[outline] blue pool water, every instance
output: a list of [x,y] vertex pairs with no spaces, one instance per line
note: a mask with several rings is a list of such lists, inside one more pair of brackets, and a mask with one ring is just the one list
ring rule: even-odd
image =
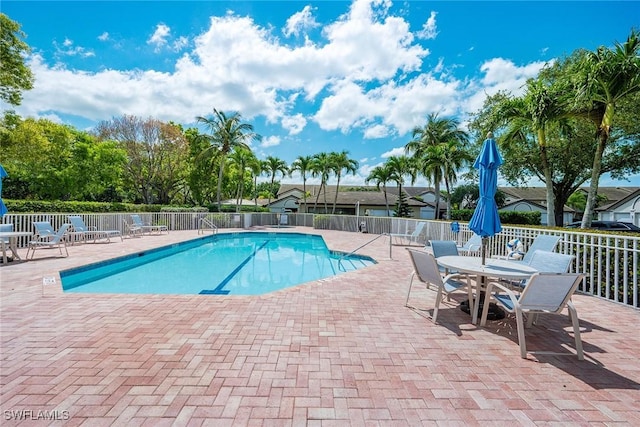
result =
[[247,232],[213,235],[60,272],[63,290],[67,292],[91,293],[168,294],[206,294],[257,295],[324,278],[367,266],[376,263],[372,258],[354,255],[346,257],[344,253],[329,250],[321,236],[292,233],[265,233]]

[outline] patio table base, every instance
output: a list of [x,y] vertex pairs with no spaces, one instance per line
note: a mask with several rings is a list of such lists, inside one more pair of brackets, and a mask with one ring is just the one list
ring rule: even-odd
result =
[[[494,303],[490,303],[488,313],[487,320],[500,320],[505,318],[506,314],[504,310]],[[461,302],[459,308],[464,312],[471,315],[471,308],[469,304],[469,300],[468,299]],[[479,312],[481,313],[483,309],[484,301],[484,293],[482,293],[480,297],[480,301]]]

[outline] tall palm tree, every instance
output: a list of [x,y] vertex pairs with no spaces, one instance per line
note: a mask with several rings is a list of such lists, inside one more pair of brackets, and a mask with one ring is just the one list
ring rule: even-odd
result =
[[356,160],[348,158],[348,151],[343,151],[339,153],[333,151],[330,155],[332,169],[336,176],[337,180],[332,211],[332,214],[335,214],[336,207],[341,176],[343,171],[355,175],[358,167],[358,163]]
[[307,213],[307,193],[306,188],[307,174],[311,172],[312,164],[312,156],[299,156],[292,162],[290,170],[290,175],[294,172],[298,171],[302,177],[303,183],[303,201],[304,207],[303,212]]
[[254,202],[255,206],[254,208],[257,213],[258,207],[257,201],[259,196],[257,191],[258,185],[257,180],[259,176],[265,171],[264,165],[264,161],[259,160],[256,156],[250,163],[249,166],[251,171],[254,183]]
[[243,148],[236,147],[229,156],[228,159],[230,163],[236,166],[238,177],[238,183],[236,195],[236,212],[239,212],[241,203],[244,197],[244,188],[245,174],[249,169],[250,172],[251,164],[256,158],[252,152]]
[[269,173],[271,177],[270,180],[269,197],[268,202],[269,206],[271,201],[271,197],[273,194],[273,187],[276,176],[279,171],[284,177],[288,172],[288,167],[285,161],[279,158],[272,156],[268,156],[265,161],[264,165],[265,171]]
[[382,164],[384,165],[374,167],[366,178],[364,183],[374,182],[378,190],[380,190],[380,185],[382,184],[385,201],[387,216],[389,216],[389,207],[387,191],[386,183],[391,181],[391,171],[387,164]]
[[316,196],[314,207],[314,213],[317,213],[317,205],[320,194],[322,192],[324,196],[325,214],[328,210],[326,195],[326,187],[332,168],[332,162],[329,154],[325,152],[315,154],[312,158],[312,166],[311,164],[312,177],[320,177],[321,181],[320,188]]
[[390,156],[386,162],[386,167],[389,167],[390,180],[395,182],[398,187],[398,195],[399,201],[402,190],[402,186],[404,185],[406,176],[411,178],[411,185],[415,182],[417,175],[416,161],[412,158],[405,156]]
[[436,167],[440,169],[444,180],[447,197],[447,219],[451,219],[451,185],[457,183],[457,171],[474,160],[471,156],[458,141],[453,140],[447,143],[434,146],[428,148],[422,167],[424,171],[429,171]]
[[210,145],[205,151],[213,150],[218,153],[220,163],[218,176],[217,191],[217,201],[218,211],[221,211],[221,196],[222,180],[227,157],[233,148],[238,147],[244,148],[250,150],[248,143],[250,141],[261,141],[261,136],[255,132],[252,125],[241,121],[242,119],[240,114],[236,112],[228,115],[214,108],[212,117],[207,117],[199,116],[195,119],[209,130],[210,134],[201,135],[201,137],[206,139]]
[[616,111],[616,106],[623,98],[640,91],[640,31],[632,30],[625,43],[615,43],[613,49],[601,46],[594,52],[587,52],[581,67],[584,71],[584,78],[578,88],[578,98],[587,102],[590,106],[586,115],[594,121],[597,127],[598,140],[594,157],[589,190],[581,227],[586,228],[590,225],[596,202],[597,191],[602,168],[602,160],[609,138]]
[[[437,113],[432,113],[427,116],[427,123],[422,127],[414,127],[412,134],[412,140],[405,145],[405,152],[409,153],[413,153],[416,158],[423,161],[429,147],[435,146],[446,143],[450,141],[457,141],[465,144],[468,140],[468,134],[459,128],[459,124],[458,120],[450,118],[440,118]],[[442,168],[432,167],[426,177],[428,182],[434,184],[436,220],[438,218],[440,209],[440,184],[443,179]]]

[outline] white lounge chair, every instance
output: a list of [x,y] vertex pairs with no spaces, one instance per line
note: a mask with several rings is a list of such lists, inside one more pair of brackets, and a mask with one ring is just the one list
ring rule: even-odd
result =
[[109,243],[111,237],[119,237],[123,240],[122,234],[120,230],[99,230],[94,226],[86,226],[81,216],[77,215],[70,215],[68,217],[73,229],[69,234],[79,237],[81,241],[85,242],[92,239],[94,243],[99,239],[105,239]]
[[527,250],[523,257],[520,259],[513,258],[508,256],[492,256],[492,258],[505,259],[516,262],[521,262],[527,264],[529,264],[534,253],[539,250],[551,252],[554,252],[561,238],[560,236],[548,235],[539,234],[541,235],[536,236],[531,245]]
[[[573,328],[577,355],[579,360],[584,359],[577,312],[570,299],[579,284],[584,278],[584,274],[570,273],[535,273],[527,282],[521,295],[517,295],[507,287],[499,283],[492,282],[487,285],[487,294],[507,311],[515,314],[516,320],[521,357],[526,358],[527,353],[525,337],[525,330],[524,315],[527,315],[526,328],[531,327],[537,314],[543,313],[554,314],[560,314],[566,305],[568,309]],[[481,326],[485,326],[487,317],[489,304],[485,301],[481,319]],[[492,293],[496,288],[505,294]],[[554,354],[564,354],[562,353],[550,353]]]
[[419,244],[418,240],[420,236],[425,225],[425,222],[417,222],[416,227],[412,233],[391,233],[389,237],[408,241],[410,243],[414,243]]
[[[33,222],[36,229],[36,234],[35,239],[29,242],[26,258],[29,259],[29,253],[31,253],[31,259],[33,259],[36,249],[49,248],[57,247],[59,250],[61,255],[68,256],[68,251],[66,245],[66,234],[71,224],[63,224],[56,233],[50,234],[53,229],[50,223],[47,221],[45,222]],[[66,255],[63,255],[62,248],[64,248]]]
[[141,218],[138,214],[130,214],[133,225],[133,228],[141,230],[142,233],[160,233],[164,231],[168,233],[168,227],[165,225],[152,225],[148,223],[144,223]]
[[474,233],[469,239],[463,246],[458,246],[457,248],[459,253],[463,255],[470,255],[480,253],[482,246],[482,237]]
[[436,323],[440,304],[444,294],[450,301],[450,294],[457,291],[467,290],[469,301],[473,301],[472,288],[470,284],[468,276],[459,274],[452,274],[448,275],[443,279],[438,268],[435,258],[431,253],[420,250],[406,248],[409,252],[414,269],[411,275],[405,305],[407,308],[414,277],[416,277],[428,287],[432,284],[438,287],[438,291],[432,319],[433,322]]

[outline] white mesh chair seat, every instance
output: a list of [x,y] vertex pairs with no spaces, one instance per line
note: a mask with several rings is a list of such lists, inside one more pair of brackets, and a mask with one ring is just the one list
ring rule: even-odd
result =
[[[522,293],[517,295],[507,287],[499,283],[492,282],[487,285],[487,295],[509,312],[514,314],[516,319],[521,358],[526,358],[527,354],[525,335],[524,315],[527,315],[527,328],[532,326],[534,317],[539,314],[560,314],[566,306],[569,312],[573,328],[577,355],[579,360],[584,359],[577,312],[570,299],[580,283],[584,278],[584,274],[570,273],[536,273],[528,281]],[[481,320],[481,326],[485,326],[488,312],[488,300],[484,305]],[[496,289],[505,293],[491,293]]]
[[407,308],[414,278],[416,277],[429,288],[431,284],[435,285],[438,289],[432,320],[435,324],[437,322],[438,310],[444,294],[450,301],[450,294],[457,291],[467,291],[469,301],[473,301],[472,287],[468,276],[460,274],[451,274],[442,279],[435,257],[431,254],[422,250],[408,249],[409,253],[414,269],[411,275],[405,305]]

